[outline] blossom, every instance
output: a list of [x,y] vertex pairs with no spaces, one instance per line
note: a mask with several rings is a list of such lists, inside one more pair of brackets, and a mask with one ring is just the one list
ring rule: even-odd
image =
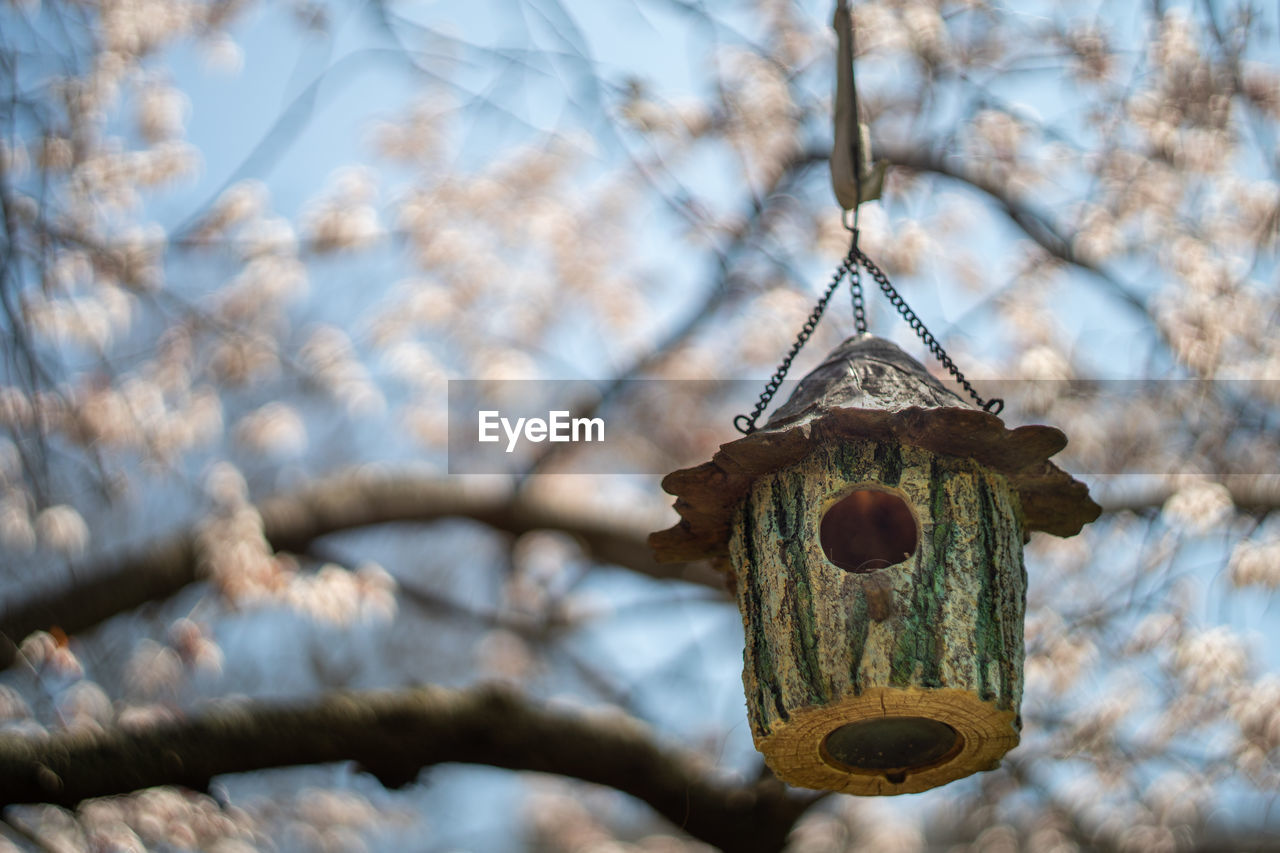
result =
[[183,667],[181,659],[174,649],[145,638],[137,644],[126,666],[125,681],[131,691],[142,697],[153,697],[174,692],[180,684],[183,676]]
[[1224,625],[1210,629],[1192,632],[1181,638],[1174,648],[1174,662],[1191,688],[1197,693],[1203,693],[1224,688],[1237,682],[1245,676],[1249,665],[1249,655],[1242,641]]
[[1228,568],[1232,583],[1239,587],[1256,585],[1274,589],[1280,586],[1280,539],[1267,542],[1257,542],[1250,540],[1243,540],[1235,546],[1229,559]]
[[55,505],[42,510],[35,519],[35,528],[37,536],[43,546],[70,558],[82,555],[88,547],[90,536],[88,527],[81,515],[70,505]]
[[90,681],[80,681],[70,687],[59,702],[59,710],[68,728],[99,728],[112,722],[114,718],[114,712],[111,700],[100,686]]
[[170,646],[176,651],[184,664],[196,670],[215,675],[221,673],[224,658],[220,647],[208,635],[202,626],[190,619],[182,618],[171,624],[168,633]]
[[381,394],[372,383],[367,370],[358,360],[353,347],[345,332],[333,326],[322,325],[314,327],[299,352],[299,358],[317,383],[335,398],[343,402],[351,414],[375,414],[382,411],[384,404]]
[[31,717],[31,709],[20,693],[15,689],[6,685],[0,685],[0,725],[15,720],[23,720]]
[[1090,82],[1099,82],[1108,77],[1114,65],[1114,54],[1105,30],[1095,26],[1077,26],[1064,35],[1063,40],[1065,44],[1075,57],[1075,73],[1080,79]]
[[169,86],[154,84],[145,87],[138,97],[137,110],[137,121],[140,135],[149,142],[156,143],[182,135],[185,118],[190,109],[190,102],[182,92]]
[[1194,534],[1204,533],[1222,523],[1230,514],[1234,505],[1229,491],[1222,484],[1200,480],[1193,480],[1180,488],[1166,500],[1161,512],[1167,524],[1175,527],[1184,526]]
[[307,433],[301,417],[291,406],[281,402],[271,402],[242,417],[235,426],[236,440],[256,453],[277,456],[296,456],[303,452],[307,445]]
[[36,545],[36,531],[33,525],[28,511],[26,497],[11,491],[0,500],[0,544],[15,552],[31,551]]
[[235,75],[242,70],[244,63],[244,52],[234,39],[224,32],[220,32],[205,37],[202,43],[202,59],[205,67],[211,71],[227,75]]
[[232,463],[221,461],[212,465],[205,477],[204,485],[205,493],[217,506],[229,508],[247,503],[249,494],[247,483],[242,473]]
[[368,247],[382,236],[383,230],[377,210],[372,203],[376,196],[376,184],[372,174],[368,169],[352,168],[342,170],[333,177],[326,197],[312,203],[302,215],[302,231],[316,252],[353,251]]
[[397,612],[394,594],[395,581],[377,564],[366,564],[352,572],[336,564],[324,564],[313,575],[294,574],[282,591],[282,599],[295,610],[319,621],[337,625],[349,625],[361,620],[376,622],[389,622]]

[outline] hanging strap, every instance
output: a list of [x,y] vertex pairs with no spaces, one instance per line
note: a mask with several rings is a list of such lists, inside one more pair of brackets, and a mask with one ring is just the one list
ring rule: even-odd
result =
[[855,210],[860,203],[877,199],[881,195],[886,164],[872,164],[869,131],[866,125],[858,123],[858,108],[853,66],[854,51],[852,17],[846,0],[839,0],[833,21],[838,43],[835,103],[834,108],[834,141],[830,164],[832,186],[837,199],[844,210]]

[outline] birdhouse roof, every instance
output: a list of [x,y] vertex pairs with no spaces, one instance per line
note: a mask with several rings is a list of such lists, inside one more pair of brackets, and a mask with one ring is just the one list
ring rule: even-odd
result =
[[682,520],[671,528],[651,534],[649,541],[658,561],[675,562],[727,556],[733,513],[755,479],[801,461],[818,443],[849,438],[894,441],[941,454],[969,458],[1005,476],[1019,497],[1025,528],[1068,537],[1099,516],[1101,509],[1089,496],[1087,487],[1047,460],[1068,444],[1065,434],[1055,427],[1036,425],[1007,429],[999,417],[968,404],[893,343],[868,334],[848,338],[801,381],[787,402],[756,432],[721,446],[710,462],[671,473],[662,482],[663,489],[676,497],[675,508]]

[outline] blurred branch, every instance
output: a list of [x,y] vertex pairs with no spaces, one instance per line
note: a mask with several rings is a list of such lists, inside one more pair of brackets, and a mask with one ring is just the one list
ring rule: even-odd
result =
[[[1151,312],[1146,300],[1097,264],[1076,252],[1069,238],[1061,234],[1051,222],[995,180],[955,164],[944,154],[926,146],[902,147],[878,139],[874,148],[875,156],[894,166],[911,171],[932,173],[965,184],[987,196],[1032,240],[1049,255],[1056,259],[1091,273],[1118,299],[1150,318]],[[830,153],[824,149],[809,151],[808,160],[826,161]]]
[[430,686],[395,692],[338,693],[299,708],[255,703],[220,707],[196,717],[138,730],[71,730],[37,738],[0,735],[0,803],[44,802],[72,806],[87,798],[118,794],[158,785],[179,785],[202,790],[219,774],[354,760],[390,788],[411,784],[424,768],[443,763],[461,762],[562,775],[614,788],[642,800],[686,833],[720,847],[736,851],[778,851],[810,800],[790,797],[779,782],[737,786],[714,779],[694,756],[657,745],[648,729],[628,717],[551,712],[493,686],[459,691]]
[[[592,559],[660,579],[679,579],[723,590],[723,576],[703,564],[659,564],[652,558],[646,539],[648,531],[610,519],[580,507],[552,506],[543,500],[474,489],[445,478],[399,477],[354,473],[323,480],[295,494],[268,499],[259,506],[266,539],[275,550],[302,553],[318,538],[342,531],[392,523],[425,523],[447,518],[467,518],[512,535],[538,530],[558,530],[576,537]],[[146,549],[99,565],[79,567],[72,585],[45,592],[7,607],[0,616],[0,633],[7,642],[0,646],[0,667],[12,664],[15,644],[34,631],[56,626],[68,633],[81,632],[113,616],[152,601],[162,600],[204,577],[196,546],[197,530],[181,532]]]
[[[1238,476],[1228,478],[1222,483],[1227,489],[1237,511],[1250,514],[1265,514],[1280,510],[1280,476]],[[1167,484],[1128,490],[1121,488],[1111,491],[1104,489],[1095,490],[1096,498],[1103,508],[1104,513],[1132,512],[1137,513],[1159,510],[1178,489],[1177,484]]]

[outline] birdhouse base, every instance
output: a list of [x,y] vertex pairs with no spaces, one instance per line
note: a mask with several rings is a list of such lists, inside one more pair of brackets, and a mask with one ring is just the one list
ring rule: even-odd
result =
[[769,735],[756,739],[756,746],[777,776],[792,785],[859,795],[892,795],[921,792],[998,765],[1002,756],[1019,743],[1017,715],[962,689],[925,689],[871,688],[862,694],[827,705],[793,711],[788,722],[775,724]]

